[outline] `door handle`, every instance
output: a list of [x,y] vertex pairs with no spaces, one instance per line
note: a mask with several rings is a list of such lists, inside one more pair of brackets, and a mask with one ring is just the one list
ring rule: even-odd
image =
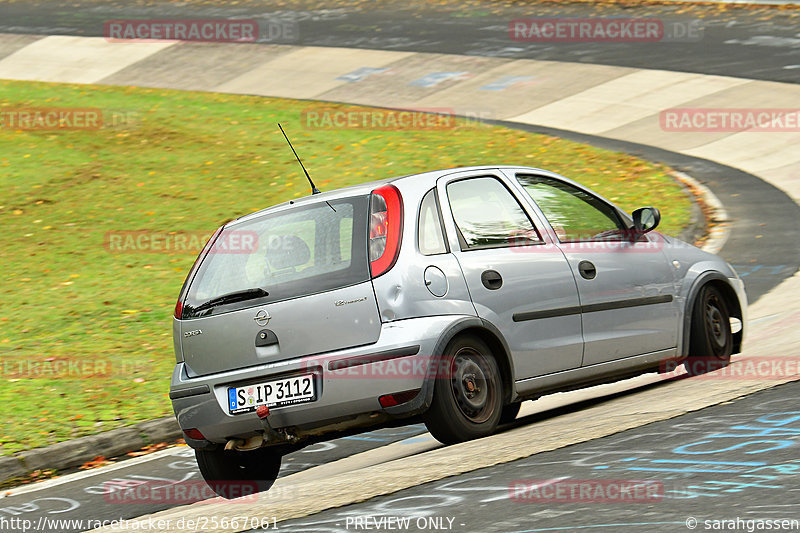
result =
[[579,263],[578,268],[581,276],[585,279],[590,280],[595,278],[597,273],[595,265],[593,263],[584,260]]
[[492,290],[496,290],[502,287],[503,281],[501,275],[497,271],[493,270],[485,270],[481,275],[481,282],[487,289]]
[[255,341],[255,347],[263,347],[278,344],[278,339],[276,335],[273,331],[268,329],[265,329],[258,332]]

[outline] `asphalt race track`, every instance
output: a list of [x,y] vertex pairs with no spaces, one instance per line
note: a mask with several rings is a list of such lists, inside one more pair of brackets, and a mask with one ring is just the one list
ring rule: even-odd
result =
[[[506,440],[527,431],[533,451],[538,428],[557,427],[567,436],[563,443],[526,457],[499,456],[494,465],[428,476],[420,483],[371,491],[350,482],[351,500],[331,499],[332,493],[298,494],[297,500],[317,499],[320,508],[277,512],[286,506],[280,492],[274,502],[277,519],[299,516],[276,524],[284,531],[353,531],[398,529],[405,531],[645,531],[732,530],[705,520],[800,520],[795,504],[800,490],[800,417],[796,407],[800,394],[798,383],[778,384],[780,380],[715,396],[731,380],[706,378],[664,380],[647,378],[526,403],[521,417],[485,444],[487,456]],[[287,24],[296,32],[260,41],[269,44],[466,55],[475,58],[529,59],[697,73],[796,84],[800,78],[800,11],[767,8],[720,9],[716,6],[594,6],[587,4],[487,7],[480,3],[456,4],[335,2],[328,6],[274,7],[248,1],[234,8],[145,2],[132,6],[123,2],[97,3],[77,1],[65,6],[48,2],[0,4],[0,34],[18,34],[25,45],[29,35],[101,36],[104,20],[126,18],[171,18],[254,17],[266,24]],[[705,158],[627,140],[508,120],[509,114],[496,123],[551,134],[663,162],[705,184],[722,203],[730,221],[721,255],[743,276],[751,304],[761,302],[758,333],[749,341],[759,356],[780,350],[796,355],[797,337],[779,337],[797,324],[800,314],[780,306],[795,303],[783,287],[797,280],[800,248],[793,244],[800,234],[800,207],[786,191],[745,171]],[[196,480],[199,475],[189,449],[178,447],[147,457],[17,490],[0,500],[0,519],[86,518],[99,519],[133,518],[172,508],[172,517],[183,514],[178,502],[115,503],[108,497],[117,488],[143,482],[168,483]],[[292,478],[312,484],[345,473],[373,472],[380,466],[387,481],[416,458],[423,465],[429,452],[443,450],[419,425],[375,431],[309,447],[286,458],[281,474],[288,485],[275,485],[292,500]],[[508,31],[510,19],[557,16],[582,17],[659,17],[675,28],[692,28],[701,37],[664,43],[552,43],[511,42]],[[566,480],[593,483],[608,490],[631,481],[654,485],[657,495],[637,501],[549,500],[542,494]],[[229,504],[232,513],[270,518],[272,499],[254,506]],[[619,415],[619,427],[596,428],[593,413],[613,414],[624,403],[632,409]],[[126,71],[128,81],[142,73],[141,82],[152,83],[140,61]],[[682,390],[691,390],[685,405],[679,407]],[[764,107],[792,107],[786,103],[763,102]],[[652,399],[665,397],[662,414]],[[122,83],[118,72],[105,82]],[[456,454],[478,447],[452,447]],[[58,531],[78,531],[84,528],[61,527]]]
[[[103,36],[103,22],[112,19],[141,18],[253,18],[274,26],[287,23],[295,30],[266,32],[259,41],[280,44],[376,49],[565,61],[693,72],[797,83],[800,63],[797,29],[800,18],[797,10],[778,10],[767,7],[727,10],[714,6],[661,5],[657,6],[628,4],[620,7],[607,5],[542,3],[509,7],[471,2],[356,2],[294,2],[289,6],[266,2],[240,2],[236,6],[171,4],[167,2],[147,1],[131,5],[121,1],[98,4],[88,0],[78,0],[66,6],[53,2],[21,2],[0,6],[0,32],[13,33]],[[556,43],[509,42],[509,21],[537,17],[615,17],[659,19],[675,28],[673,41],[664,43]]]

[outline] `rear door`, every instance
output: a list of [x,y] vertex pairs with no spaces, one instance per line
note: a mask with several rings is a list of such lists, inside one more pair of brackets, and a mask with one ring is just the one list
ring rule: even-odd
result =
[[366,243],[369,196],[361,196],[291,208],[225,227],[200,265],[187,291],[180,330],[184,359],[191,375],[203,375],[375,342],[381,332],[377,306],[369,275]]
[[565,180],[550,176],[521,171],[515,174],[519,184],[533,199],[549,223],[568,261],[577,282],[583,320],[584,352],[583,365],[585,366],[676,347],[678,309],[675,300],[675,287],[672,269],[663,253],[657,234],[645,235],[633,240],[628,226],[614,207],[589,191]]
[[581,315],[575,311],[579,305],[575,281],[563,253],[539,231],[533,217],[526,211],[502,174],[493,170],[446,175],[437,182],[448,236],[451,240],[451,247],[463,271],[471,297],[479,316],[494,325],[503,335],[511,351],[517,380],[579,367],[582,359]]

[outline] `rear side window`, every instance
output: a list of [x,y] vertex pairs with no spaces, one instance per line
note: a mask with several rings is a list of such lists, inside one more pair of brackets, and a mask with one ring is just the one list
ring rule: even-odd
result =
[[431,189],[423,198],[420,207],[418,225],[418,244],[420,252],[424,255],[433,255],[445,253],[448,251],[445,240],[435,189]]
[[[368,195],[340,200],[333,200],[263,216],[253,220],[226,228],[219,235],[216,242],[202,262],[187,295],[183,318],[202,316],[331,290],[369,280],[366,235],[366,223],[369,201]],[[208,304],[243,292],[253,297],[236,297],[213,305]]]
[[506,247],[541,243],[541,239],[533,224],[516,199],[500,181],[493,177],[477,177],[452,182],[447,185],[447,193],[452,212],[459,234],[459,239],[462,249],[472,249]]
[[596,240],[618,240],[623,238],[625,227],[620,220],[616,211],[613,207],[592,195],[570,184],[549,177],[530,175],[518,175],[518,180],[542,211],[552,226],[561,242]]

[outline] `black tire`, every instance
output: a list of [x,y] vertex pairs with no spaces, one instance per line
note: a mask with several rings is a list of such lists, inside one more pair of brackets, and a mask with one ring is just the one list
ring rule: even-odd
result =
[[514,421],[519,413],[521,406],[521,402],[516,402],[506,405],[502,408],[501,415],[499,420],[499,424],[506,424]]
[[730,314],[727,303],[720,291],[715,286],[705,285],[701,290],[693,306],[691,323],[690,340],[690,353],[683,365],[689,375],[700,375],[724,367],[728,365],[733,351],[733,336],[730,323]]
[[243,452],[230,450],[226,451],[221,448],[213,450],[195,450],[196,457],[199,469],[204,479],[216,494],[227,499],[234,498],[268,490],[272,486],[278,475],[281,464],[281,455],[273,450],[266,448]]
[[489,435],[495,430],[499,422],[503,405],[503,396],[502,383],[497,364],[488,347],[482,340],[473,336],[462,336],[452,340],[445,350],[443,361],[435,380],[432,404],[423,417],[427,428],[436,439],[445,444],[457,443]]

